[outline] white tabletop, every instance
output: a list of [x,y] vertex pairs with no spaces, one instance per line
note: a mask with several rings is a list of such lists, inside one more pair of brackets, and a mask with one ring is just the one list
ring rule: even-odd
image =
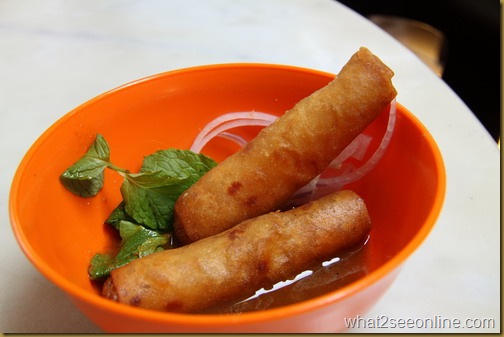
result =
[[[500,328],[500,155],[495,143],[471,112],[447,85],[418,60],[413,54],[368,21],[335,1],[329,0],[183,0],[106,0],[67,1],[63,0],[0,0],[0,180],[0,203],[2,207],[0,233],[0,332],[88,333],[101,331],[77,310],[63,292],[49,282],[29,263],[15,241],[8,219],[8,194],[15,171],[24,154],[41,133],[65,113],[98,94],[135,79],[177,68],[216,63],[241,62],[279,63],[312,68],[335,73],[360,46],[366,46],[394,70],[398,99],[424,123],[436,140],[444,157],[447,173],[447,192],[444,207],[435,228],[422,246],[407,262],[397,280],[365,318],[387,317],[391,319],[447,318],[452,319],[495,319],[495,332]],[[478,330],[466,328],[433,331],[474,332]],[[354,329],[353,331],[391,331],[382,329]],[[403,331],[419,332],[414,328]]]

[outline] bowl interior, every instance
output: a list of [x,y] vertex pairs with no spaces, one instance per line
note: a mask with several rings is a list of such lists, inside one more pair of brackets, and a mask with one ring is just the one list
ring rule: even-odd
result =
[[[46,131],[29,150],[18,169],[11,190],[10,211],[13,229],[22,249],[35,266],[48,278],[70,293],[98,297],[99,289],[88,279],[87,270],[90,259],[96,253],[112,248],[116,241],[114,234],[103,222],[121,200],[119,189],[122,179],[116,173],[106,170],[104,189],[94,198],[83,199],[72,195],[59,183],[58,176],[85,152],[97,133],[101,133],[110,145],[112,163],[134,171],[140,167],[143,157],[159,149],[174,148],[188,149],[201,128],[212,119],[226,112],[239,111],[262,111],[280,115],[298,101],[329,82],[333,75],[316,71],[289,67],[244,64],[238,65],[210,66],[161,74],[129,84],[97,97],[67,114]],[[444,174],[441,158],[432,138],[416,119],[403,107],[398,105],[397,122],[390,145],[381,161],[371,173],[362,179],[347,186],[365,198],[374,225],[363,267],[370,273],[381,268],[402,253],[401,261],[415,249],[431,228],[440,209],[444,191]],[[237,150],[235,146],[226,141],[220,141],[202,151],[218,161]],[[387,123],[387,114],[383,113],[367,130],[378,143]],[[252,128],[248,131],[253,135],[257,130]]]

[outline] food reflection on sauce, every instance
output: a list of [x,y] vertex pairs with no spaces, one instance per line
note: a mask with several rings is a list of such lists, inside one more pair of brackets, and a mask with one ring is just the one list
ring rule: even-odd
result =
[[340,257],[336,257],[323,263],[319,267],[305,271],[292,280],[285,281],[278,283],[269,290],[262,289],[257,291],[255,295],[245,300],[229,306],[209,309],[203,313],[218,314],[223,314],[238,313],[269,309],[287,305],[299,302],[313,298],[341,288],[365,276],[369,273],[368,264],[366,258],[369,244],[363,244],[356,249],[345,254]]

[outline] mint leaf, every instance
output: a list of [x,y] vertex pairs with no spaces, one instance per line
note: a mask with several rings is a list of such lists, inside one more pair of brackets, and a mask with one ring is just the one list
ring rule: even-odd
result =
[[66,170],[63,173],[60,177],[61,183],[71,192],[76,195],[83,197],[90,197],[94,196],[100,191],[103,186],[103,171],[108,166],[109,162],[110,153],[108,145],[104,138],[98,133],[94,141],[83,157]]
[[90,265],[88,272],[89,275],[92,280],[97,280],[108,276],[112,270],[119,267],[111,254],[95,254],[91,260]]
[[188,150],[169,149],[167,150],[160,150],[144,158],[140,172],[156,172],[160,174],[183,179],[189,178],[193,183],[198,180],[201,176],[212,168],[217,165],[215,161],[208,157],[202,154],[197,154]]
[[112,270],[120,267],[130,262],[135,259],[143,257],[158,251],[164,250],[163,246],[167,245],[170,240],[170,234],[160,234],[155,231],[147,229],[142,226],[126,221],[121,221],[118,226],[121,238],[121,246],[116,256],[109,254],[96,254],[92,259],[88,272],[92,280],[100,279],[108,276]]
[[146,256],[156,251],[164,245],[168,243],[170,236],[169,234],[161,234],[155,231],[146,228],[140,225],[125,221],[121,221],[119,228],[120,235],[122,239],[121,248],[115,259],[118,261],[125,261]]
[[166,176],[157,172],[144,172],[146,173],[131,174],[125,175],[125,179],[121,187],[121,192],[125,205],[125,210],[127,214],[133,218],[136,222],[154,230],[165,231],[171,230],[171,225],[173,221],[173,210],[174,204],[180,194],[190,186],[186,179],[180,179],[177,177]]
[[123,200],[112,212],[109,216],[105,221],[105,223],[110,225],[117,229],[119,229],[119,225],[121,221],[123,221],[136,222],[133,218],[128,215],[125,209],[125,203]]
[[127,215],[134,219],[134,221],[151,229],[164,232],[172,229],[173,219],[173,209],[175,202],[182,193],[193,184],[204,174],[218,164],[210,158],[187,150],[168,149],[159,151],[144,158],[140,173],[124,175],[125,179],[121,187],[121,192],[125,204],[124,209]]

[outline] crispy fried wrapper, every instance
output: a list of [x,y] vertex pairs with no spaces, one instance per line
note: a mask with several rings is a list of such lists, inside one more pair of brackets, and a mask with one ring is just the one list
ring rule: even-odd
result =
[[263,129],[254,139],[238,152],[229,157],[207,173],[195,184],[180,196],[175,205],[175,234],[182,243],[186,244],[221,232],[247,219],[275,210],[299,189],[323,171],[338,154],[379,115],[396,96],[396,91],[391,82],[393,72],[368,50],[362,47],[351,58],[336,77],[327,85],[299,102],[271,125]]
[[364,241],[372,227],[364,201],[352,191],[343,191],[334,193],[315,201],[285,212],[273,212],[245,221],[226,231],[179,248],[158,252],[134,261],[113,271],[103,287],[103,295],[115,301],[133,306],[169,312],[199,313],[213,307],[236,303],[249,297],[262,288],[268,289],[278,282],[292,278],[301,272],[354,247]]

